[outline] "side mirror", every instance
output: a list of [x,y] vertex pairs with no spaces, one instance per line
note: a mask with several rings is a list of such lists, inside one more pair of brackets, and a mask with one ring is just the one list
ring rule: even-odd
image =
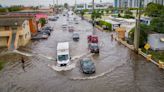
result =
[[57,61],[57,58],[54,60]]
[[72,59],[70,56],[70,61]]

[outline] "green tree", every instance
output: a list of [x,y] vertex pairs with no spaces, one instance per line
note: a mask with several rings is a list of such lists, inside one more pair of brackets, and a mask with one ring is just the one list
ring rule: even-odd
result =
[[80,14],[82,18],[83,20],[84,18],[84,16],[86,12],[89,12],[87,11],[89,10],[85,9],[81,11],[80,10]]
[[23,6],[19,5],[17,6],[12,6],[8,8],[9,13],[10,12],[17,11],[23,10],[22,9]]
[[109,14],[109,9],[107,9],[105,10],[106,14]]
[[0,12],[7,12],[7,9],[5,8],[0,8]]
[[99,12],[99,10],[94,10],[91,15],[92,20],[93,19],[102,18],[102,14],[103,13]]
[[160,16],[162,17],[157,17],[152,19],[151,22],[150,26],[152,27],[154,32],[163,33],[164,33],[164,16]]
[[69,7],[68,3],[64,3],[64,8],[68,9]]
[[46,23],[46,19],[44,18],[40,18],[39,21],[41,24],[41,26],[44,26]]
[[145,11],[145,15],[147,15],[151,17],[158,17],[162,14],[164,7],[163,5],[153,3],[149,3],[146,8]]
[[[146,44],[144,43],[148,43],[147,42],[148,33],[152,31],[152,30],[151,26],[148,26],[144,24],[141,24],[140,27],[141,31],[140,29],[140,41],[139,39],[140,43],[139,43],[141,48],[142,47]],[[128,37],[130,40],[130,42],[134,42],[134,36],[135,28],[134,28],[129,32]]]

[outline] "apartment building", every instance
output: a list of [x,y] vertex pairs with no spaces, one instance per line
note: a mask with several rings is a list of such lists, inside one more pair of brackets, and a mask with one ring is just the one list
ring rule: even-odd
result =
[[[130,8],[138,8],[139,6],[140,0],[114,0],[114,7],[121,8],[129,7]],[[153,2],[159,4],[164,5],[164,0],[141,0],[142,2],[142,7],[146,7],[148,3]]]

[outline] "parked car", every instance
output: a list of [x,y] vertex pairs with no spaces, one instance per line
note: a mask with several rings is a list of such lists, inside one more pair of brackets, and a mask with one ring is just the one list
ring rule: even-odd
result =
[[57,21],[57,18],[50,18],[47,20],[52,21]]
[[73,33],[72,37],[74,41],[79,41],[80,38],[78,33]]
[[50,36],[46,33],[43,33],[42,36],[43,39],[46,39]]
[[68,28],[69,32],[73,32],[74,31],[74,27],[72,25],[68,26]]
[[80,60],[81,70],[82,68],[83,73],[88,74],[90,74],[95,73],[96,69],[95,70],[95,66],[91,59],[87,58],[83,58],[85,59]]
[[42,30],[48,30],[53,31],[53,28],[49,26],[45,26],[47,27],[42,28]]
[[91,53],[99,53],[99,47],[97,43],[90,43],[89,45],[89,49]]
[[63,25],[62,23],[62,28],[67,28],[67,24],[65,22]]
[[75,24],[79,24],[80,23],[76,20],[75,19]]

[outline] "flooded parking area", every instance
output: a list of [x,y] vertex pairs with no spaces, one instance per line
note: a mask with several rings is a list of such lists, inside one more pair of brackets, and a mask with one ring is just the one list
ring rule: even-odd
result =
[[[26,47],[21,47],[17,50],[29,54],[23,55],[19,53],[12,53],[0,56],[0,60],[8,62],[4,68],[0,72],[0,92],[164,92],[164,71],[157,68],[158,67],[148,62],[141,56],[136,54],[132,51],[127,48],[116,41],[110,38],[112,33],[103,32],[96,29],[95,33],[99,38],[100,54],[90,54],[89,49],[88,51],[87,36],[88,34],[92,34],[92,25],[84,20],[80,20],[79,24],[73,24],[76,32],[80,34],[80,39],[77,43],[72,40],[72,32],[67,31],[62,29],[61,26],[66,17],[61,16],[58,21],[54,22],[49,22],[50,25],[54,27],[54,30],[49,38],[46,40],[31,41]],[[76,66],[70,70],[66,71],[57,71],[48,66],[55,65],[57,42],[65,42],[67,41],[70,45],[70,53],[72,58],[75,58],[73,62]],[[96,73],[89,75],[83,74],[80,67],[79,58],[87,57],[92,59],[95,64],[96,68]],[[25,67],[26,68],[22,69],[21,58],[24,57],[25,61]],[[5,49],[0,49],[1,53]],[[31,56],[28,55],[31,54]]]

